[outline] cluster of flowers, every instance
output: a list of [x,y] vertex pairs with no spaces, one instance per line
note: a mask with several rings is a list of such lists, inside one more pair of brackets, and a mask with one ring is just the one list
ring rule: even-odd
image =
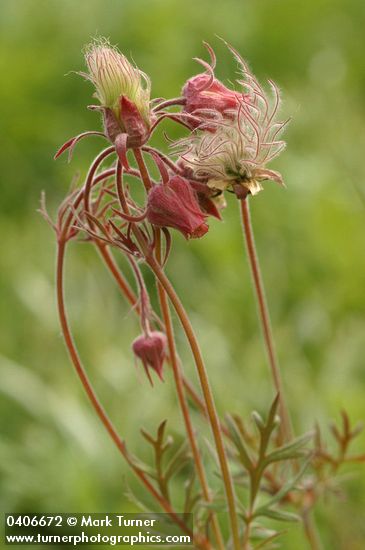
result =
[[[95,96],[101,104],[89,107],[102,113],[104,128],[103,136],[112,144],[112,151],[117,154],[117,167],[111,171],[116,177],[116,191],[104,187],[104,192],[117,198],[118,209],[105,206],[100,215],[88,208],[88,198],[96,180],[91,178],[84,191],[85,211],[77,216],[78,222],[95,239],[103,240],[122,249],[133,262],[136,256],[146,257],[146,251],[141,251],[141,241],[146,241],[149,252],[153,249],[155,228],[162,228],[168,242],[170,228],[180,231],[186,239],[203,237],[208,231],[207,218],[211,216],[221,219],[221,212],[225,205],[224,191],[232,192],[241,200],[260,191],[264,180],[272,180],[283,185],[281,174],[267,168],[267,164],[283,150],[285,144],[279,137],[287,122],[276,121],[280,100],[278,88],[269,80],[270,94],[264,90],[239,54],[227,44],[239,65],[239,91],[229,89],[215,77],[216,57],[210,46],[205,44],[210,56],[210,63],[197,59],[205,71],[189,79],[183,87],[181,97],[168,100],[163,99],[151,100],[151,85],[149,77],[130,63],[125,56],[103,39],[98,39],[86,48],[85,58],[88,71],[80,74],[93,83],[96,89]],[[166,356],[166,337],[161,331],[151,330],[147,318],[151,309],[146,305],[141,310],[146,314],[142,322],[143,334],[132,344],[135,355],[142,360],[146,373],[150,367],[162,377],[162,366]],[[154,182],[140,169],[138,173],[145,185],[147,196],[145,206],[137,205],[122,183],[122,172],[136,175],[136,170],[129,165],[128,151],[147,153],[151,155],[161,175],[161,182]],[[148,145],[150,137],[160,122],[168,117],[188,129],[188,136],[172,144],[168,155]],[[71,153],[74,146],[82,137],[101,132],[86,132],[70,140],[61,148],[56,156],[68,149]],[[146,295],[141,282],[140,297]],[[93,177],[99,164],[94,162]]]

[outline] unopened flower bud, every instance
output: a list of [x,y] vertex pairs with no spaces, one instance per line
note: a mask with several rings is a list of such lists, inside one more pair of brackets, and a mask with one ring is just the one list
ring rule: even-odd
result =
[[150,82],[147,76],[136,67],[131,64],[118,50],[110,45],[106,40],[102,39],[92,43],[86,48],[85,59],[89,72],[88,74],[81,73],[95,85],[96,91],[95,96],[100,102],[104,117],[105,131],[113,143],[118,134],[125,132],[128,136],[127,146],[132,147],[141,146],[147,139],[151,123],[149,103],[150,99]]
[[186,239],[193,238],[201,238],[208,230],[208,226],[205,222],[206,216],[201,209],[196,194],[188,180],[180,176],[172,176],[168,182],[154,186],[149,193],[147,207],[147,218],[150,223],[160,227],[171,227],[180,231]]
[[133,351],[137,358],[141,360],[146,373],[152,385],[152,380],[148,369],[151,368],[156,372],[161,380],[163,380],[162,373],[163,375],[163,364],[166,358],[167,350],[167,339],[164,333],[157,331],[152,331],[147,334],[143,334],[135,339],[132,345]]
[[[242,100],[242,93],[237,92],[230,90],[217,79],[211,77],[208,73],[203,73],[195,76],[188,80],[182,90],[182,94],[186,101],[184,108],[184,112],[191,114],[203,119],[213,119],[219,114],[227,118],[232,118],[237,110],[239,105],[239,100]],[[194,128],[199,126],[199,120],[189,119],[188,122],[191,127]]]

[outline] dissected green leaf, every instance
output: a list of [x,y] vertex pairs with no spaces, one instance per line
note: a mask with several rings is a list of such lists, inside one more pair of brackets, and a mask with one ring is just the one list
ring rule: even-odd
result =
[[155,444],[155,439],[147,431],[142,428],[140,431],[143,436],[150,444],[154,446]]
[[166,468],[164,476],[167,481],[173,476],[177,474],[186,464],[190,459],[190,457],[187,452],[187,444],[183,443],[177,450],[170,460]]
[[271,406],[267,420],[266,425],[268,428],[272,428],[272,429],[276,426],[277,422],[277,414],[280,398],[279,392],[275,398]]
[[252,471],[254,469],[254,465],[250,457],[246,448],[245,443],[241,434],[238,428],[234,419],[231,415],[226,415],[226,419],[229,430],[234,444],[238,452],[239,457],[242,464],[248,471]]
[[264,423],[258,413],[254,412],[253,417],[255,421],[259,428],[261,438],[260,445],[260,449],[259,453],[261,458],[265,455],[269,444],[272,433],[279,424],[280,420],[276,413],[278,408],[279,402],[279,394],[277,394],[272,404],[267,418],[266,423]]
[[364,423],[362,422],[358,422],[352,430],[350,436],[351,434],[351,439],[353,439],[359,435],[364,429]]
[[268,455],[265,458],[264,462],[265,466],[271,463],[279,461],[297,458],[303,456],[303,448],[309,440],[313,438],[313,432],[311,432],[295,439],[289,443],[284,445],[273,451]]
[[131,464],[139,470],[145,473],[149,476],[154,479],[156,479],[156,475],[152,467],[144,462],[140,459],[128,452],[128,459]]
[[206,509],[218,512],[225,512],[227,509],[226,503],[225,499],[215,499],[215,501],[210,501],[210,502],[202,500],[200,504]]
[[192,513],[196,505],[201,499],[201,494],[197,492],[194,492],[195,472],[193,471],[189,480],[185,484],[185,496],[184,513]]
[[156,443],[158,443],[161,447],[164,439],[164,435],[167,422],[166,418],[165,420],[161,422],[158,428],[157,432],[157,436]]
[[257,446],[256,441],[256,437],[253,435],[247,430],[245,425],[242,419],[239,415],[233,414],[232,413],[232,417],[243,439],[248,446],[248,447],[252,448],[256,448]]
[[278,531],[270,528],[264,527],[263,525],[257,524],[252,524],[252,527],[250,537],[251,540],[256,542],[257,541],[262,542],[260,541],[265,540],[269,538],[278,533]]
[[300,521],[300,516],[297,515],[297,514],[285,511],[268,508],[261,510],[260,514],[255,513],[255,517],[258,517],[258,515],[270,518],[275,520],[289,522],[296,522]]
[[131,503],[135,504],[137,508],[147,513],[151,513],[152,511],[149,507],[138,498],[132,490],[129,484],[125,481],[126,487],[126,489],[124,493],[125,495]]
[[261,416],[257,411],[253,411],[251,414],[251,416],[256,425],[260,432],[261,434],[265,427],[265,423]]
[[255,548],[255,550],[260,550],[263,548],[268,547],[266,546],[275,540],[279,537],[288,532],[286,531],[279,531],[281,532],[276,532],[271,535],[267,538],[258,544]]
[[275,504],[284,498],[290,491],[294,489],[297,483],[303,475],[310,462],[312,457],[310,457],[304,464],[301,469],[296,476],[283,485],[283,487],[270,499],[262,506],[255,510],[254,517],[258,516],[263,515],[262,512],[267,509],[272,507]]

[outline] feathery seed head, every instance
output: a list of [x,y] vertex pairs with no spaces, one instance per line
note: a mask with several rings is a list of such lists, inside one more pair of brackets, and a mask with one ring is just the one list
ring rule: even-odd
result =
[[[280,135],[288,121],[281,122],[276,119],[280,101],[280,95],[277,86],[269,79],[269,83],[272,93],[270,97],[264,90],[241,57],[232,47],[228,46],[239,64],[241,78],[238,82],[242,88],[242,93],[231,92],[225,96],[234,100],[236,107],[227,111],[229,115],[224,117],[224,111],[218,109],[218,114],[223,116],[210,117],[209,127],[204,128],[204,120],[189,137],[179,141],[176,145],[180,151],[183,161],[193,169],[195,179],[205,180],[210,188],[223,191],[228,188],[235,192],[238,198],[243,199],[249,192],[253,195],[259,192],[262,188],[261,182],[270,179],[282,185],[282,175],[265,167],[285,148],[285,142],[280,139]],[[211,75],[211,86],[215,85]],[[214,111],[214,100],[211,107]]]

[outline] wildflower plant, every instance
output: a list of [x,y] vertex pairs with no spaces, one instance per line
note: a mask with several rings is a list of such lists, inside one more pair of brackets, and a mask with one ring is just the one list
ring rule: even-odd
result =
[[[215,75],[216,57],[211,47],[206,44],[211,63],[198,59],[204,70],[184,83],[181,96],[173,99],[151,99],[150,79],[106,40],[100,38],[85,48],[86,72],[80,73],[95,86],[95,96],[101,105],[90,107],[101,112],[104,129],[84,132],[66,142],[56,154],[55,159],[67,151],[70,160],[77,142],[90,135],[102,137],[107,143],[91,164],[82,185],[73,187],[60,206],[55,221],[48,215],[43,197],[40,211],[55,230],[57,241],[57,293],[59,314],[63,335],[73,364],[95,411],[122,455],[157,505],[194,538],[194,547],[204,549],[245,549],[274,547],[283,529],[272,529],[272,522],[302,522],[309,547],[317,550],[321,546],[312,517],[313,507],[323,495],[334,491],[335,477],[343,464],[364,462],[364,455],[349,455],[349,445],[361,428],[352,429],[346,412],[342,413],[342,429],[331,426],[338,450],[328,450],[318,427],[311,433],[296,437],[293,432],[274,344],[269,314],[250,220],[249,199],[263,189],[262,183],[269,179],[283,186],[283,177],[269,165],[286,147],[281,135],[288,121],[279,120],[280,94],[277,86],[269,79],[267,89],[261,85],[236,50],[227,44],[238,64],[238,90],[228,89]],[[223,218],[226,192],[234,193],[240,206],[242,225],[274,391],[274,398],[265,418],[253,412],[251,426],[240,416],[228,414],[222,419],[218,416],[206,366],[189,316],[165,271],[176,230],[187,239],[202,239],[209,229],[209,217]],[[142,435],[154,451],[154,464],[146,464],[131,454],[100,402],[79,356],[67,316],[64,289],[64,259],[69,242],[85,240],[96,248],[125,298],[139,318],[141,332],[131,344],[131,359],[142,365],[148,379],[156,392],[161,379],[174,384],[186,434],[186,444],[176,448],[164,421],[158,426],[156,437],[142,429]],[[218,466],[221,492],[212,492],[206,459],[201,456],[203,444],[192,423],[191,402],[208,423],[212,432],[211,460]],[[200,384],[199,390],[187,379],[177,350],[170,310],[171,306],[177,315],[193,356]],[[151,146],[148,141],[166,118],[184,127],[186,135],[162,151]],[[169,486],[176,474],[187,465],[186,482],[178,510]],[[152,272],[157,284],[160,311],[154,311],[144,277],[145,266]],[[135,279],[135,288],[130,285],[114,258],[114,253],[125,256]],[[145,203],[137,202],[129,189],[134,184],[144,188]],[[195,513],[194,533],[179,515],[182,511]],[[152,180],[145,158],[150,157],[160,177]],[[128,185],[125,180],[126,174],[134,181]]]

